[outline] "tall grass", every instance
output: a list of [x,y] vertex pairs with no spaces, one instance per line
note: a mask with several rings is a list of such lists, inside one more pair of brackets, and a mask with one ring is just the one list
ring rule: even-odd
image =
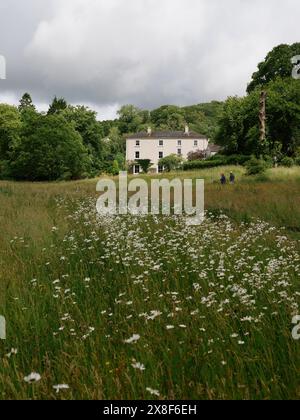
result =
[[[237,185],[223,187],[207,181],[206,200],[209,211],[205,224],[195,228],[187,227],[183,219],[154,217],[101,219],[95,215],[95,181],[55,184],[26,184],[0,183],[0,212],[1,226],[0,249],[0,314],[7,318],[7,340],[0,343],[0,398],[41,399],[132,399],[136,398],[205,399],[275,399],[300,398],[299,373],[300,360],[299,343],[291,339],[292,316],[298,312],[300,260],[298,240],[292,240],[292,230],[282,231],[279,226],[299,225],[299,210],[293,207],[293,201],[297,203],[298,173],[271,171],[262,183],[243,178],[239,168]],[[32,372],[39,372],[42,380],[33,384],[26,383],[23,378]],[[57,393],[53,386],[65,383],[70,387]],[[250,221],[252,215],[271,222],[274,227],[262,220]],[[204,174],[207,179],[214,176],[209,171]],[[150,394],[155,389],[160,396]]]

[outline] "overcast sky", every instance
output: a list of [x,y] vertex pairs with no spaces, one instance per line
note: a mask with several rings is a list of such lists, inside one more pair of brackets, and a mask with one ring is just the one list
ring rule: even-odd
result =
[[23,92],[29,91],[40,109],[46,109],[54,95],[63,96],[72,104],[85,104],[97,110],[101,119],[114,117],[117,109],[124,104],[130,103],[149,109],[165,104],[189,105],[212,100],[221,100],[230,95],[243,95],[251,76],[258,64],[275,45],[300,41],[300,0],[78,0],[0,0],[0,54],[7,58],[7,80],[0,80],[0,102],[16,103]]

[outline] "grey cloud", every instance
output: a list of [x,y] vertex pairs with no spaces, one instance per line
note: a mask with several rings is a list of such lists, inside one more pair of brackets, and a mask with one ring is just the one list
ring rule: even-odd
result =
[[55,94],[65,96],[69,102],[91,104],[105,114],[105,108],[112,110],[117,104],[132,103],[142,107],[151,108],[168,103],[183,105],[224,98],[229,95],[245,93],[246,85],[257,64],[273,46],[285,42],[289,43],[299,41],[299,27],[300,3],[296,0],[251,0],[228,0],[224,2],[217,0],[118,0],[28,0],[24,2],[13,0],[0,0],[0,54],[5,55],[8,63],[8,80],[0,84],[2,94],[8,98],[17,97],[25,90],[31,91],[37,103],[47,103]]

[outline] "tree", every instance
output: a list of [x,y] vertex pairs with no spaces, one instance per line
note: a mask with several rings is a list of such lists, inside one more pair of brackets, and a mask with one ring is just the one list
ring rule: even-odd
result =
[[174,170],[180,169],[182,165],[183,161],[182,157],[174,154],[172,154],[168,156],[159,160],[159,165],[163,167],[168,172],[170,172]]
[[20,115],[17,108],[13,106],[2,104],[0,104],[0,161],[3,161],[9,159],[10,153],[14,145],[18,142],[22,125]]
[[144,173],[147,174],[149,171],[152,165],[152,164],[151,160],[147,159],[140,159],[136,161],[138,165],[140,165]]
[[244,98],[229,98],[225,103],[222,115],[219,122],[219,130],[216,139],[217,143],[224,146],[224,150],[229,154],[235,153],[244,154],[254,154],[259,157],[263,153],[267,152],[274,156],[274,148],[278,148],[279,143],[283,154],[293,156],[300,145],[300,82],[290,77],[289,79],[277,79],[269,83],[266,87],[268,94],[266,105],[266,126],[267,146],[270,150],[266,150],[259,140],[260,136],[259,127],[259,100],[261,92],[259,87]]
[[21,113],[25,111],[36,111],[35,105],[33,104],[31,96],[29,93],[25,93],[19,102],[20,104],[18,108]]
[[174,130],[172,131],[179,130],[183,130],[185,123],[186,123],[184,115],[184,110],[176,106],[167,105],[159,108],[151,112],[151,122],[157,127],[161,129]]
[[205,159],[206,156],[204,151],[200,150],[196,150],[198,151],[193,151],[188,154],[188,161],[197,161]]
[[118,111],[119,121],[118,126],[121,134],[127,133],[131,133],[139,131],[143,128],[143,126],[145,119],[144,111],[143,111],[136,107],[132,105],[125,105]]
[[63,98],[58,98],[55,96],[50,106],[49,105],[48,115],[52,115],[57,114],[63,111],[67,108],[68,105],[65,99]]
[[77,132],[81,135],[84,146],[87,148],[91,162],[92,175],[98,175],[103,168],[103,163],[106,158],[106,148],[104,140],[103,142],[104,130],[97,120],[97,113],[84,106],[72,106],[70,105],[60,113],[72,124]]
[[34,121],[34,128],[31,135],[21,135],[20,141],[15,144],[11,156],[10,166],[12,176],[16,179],[35,181],[51,181],[59,179],[76,179],[82,177],[89,168],[89,161],[86,148],[83,145],[81,136],[75,130],[73,126],[69,123],[60,115],[51,115],[49,116],[39,116],[38,122]]
[[291,45],[283,44],[276,47],[271,51],[269,52],[267,56],[263,62],[259,63],[258,70],[252,76],[252,80],[248,86],[247,91],[249,93],[253,92],[257,87],[261,87],[265,86],[272,81],[278,78],[292,78],[292,73],[293,65],[291,60],[295,56],[300,54],[300,43],[295,43]]

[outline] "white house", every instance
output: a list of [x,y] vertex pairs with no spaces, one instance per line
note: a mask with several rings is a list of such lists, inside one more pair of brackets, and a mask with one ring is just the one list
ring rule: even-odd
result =
[[[199,150],[205,152],[207,151],[209,142],[206,136],[190,131],[188,126],[186,126],[184,131],[153,131],[149,128],[147,132],[143,132],[132,135],[126,139],[126,160],[130,162],[149,159],[152,163],[151,171],[158,173],[163,172],[163,168],[159,164],[159,160],[172,154],[175,154],[187,159],[190,152],[197,151]],[[138,175],[141,171],[140,165],[136,164],[134,166],[134,173]]]

